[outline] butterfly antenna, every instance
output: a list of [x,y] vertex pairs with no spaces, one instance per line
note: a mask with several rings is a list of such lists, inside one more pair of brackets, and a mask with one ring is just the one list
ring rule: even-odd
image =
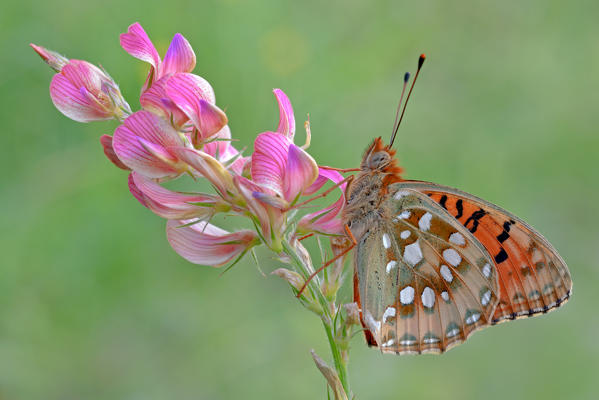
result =
[[395,116],[395,118],[392,129],[392,136],[396,129],[397,123],[398,121],[401,108],[401,106],[404,94],[410,77],[410,73],[406,72],[404,76],[404,81],[402,90]]
[[425,54],[421,54],[418,61],[418,68],[415,76],[409,91],[405,102],[398,122],[394,130],[390,143],[389,148],[393,145],[396,135],[396,134],[403,119],[409,99],[420,71],[424,62],[426,57]]

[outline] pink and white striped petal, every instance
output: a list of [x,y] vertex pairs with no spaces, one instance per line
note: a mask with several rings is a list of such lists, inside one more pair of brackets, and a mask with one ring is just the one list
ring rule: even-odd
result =
[[145,206],[159,216],[168,219],[175,219],[206,218],[213,214],[217,200],[214,196],[202,194],[189,194],[172,191],[161,186],[153,180],[133,171],[129,176],[129,188],[133,195]]
[[[305,232],[317,232],[325,234],[339,234],[343,233],[343,224],[340,217],[345,204],[345,190],[348,183],[344,182],[338,186],[341,192],[341,197],[335,202],[324,209],[306,215],[301,218],[297,228]],[[303,193],[306,195],[312,195],[322,188],[328,181],[338,184],[344,180],[344,177],[337,171],[323,168],[319,168],[319,175],[315,182]]]
[[283,183],[284,197],[288,202],[292,202],[307,188],[314,183],[320,173],[317,165],[313,158],[306,152],[292,143],[289,147]]
[[140,97],[140,103],[143,108],[164,117],[168,120],[172,120],[176,126],[180,127],[189,119],[185,113],[169,98],[166,92],[166,84],[170,76],[164,76],[153,83],[151,87],[142,93]]
[[[330,181],[336,184],[342,182],[345,178],[337,171],[329,169],[319,167],[318,177],[311,186],[304,191],[304,195],[311,195],[315,193],[323,187],[326,183]],[[339,190],[340,188],[342,194],[344,194],[346,189],[347,183],[345,182],[339,185]]]
[[84,87],[95,94],[102,91],[102,82],[109,79],[108,78],[101,69],[88,62],[81,60],[71,60],[68,64],[63,67],[61,74],[71,82],[75,87],[79,88]]
[[127,33],[120,34],[120,44],[127,53],[140,60],[147,62],[153,66],[157,71],[161,64],[160,57],[153,44],[140,24],[137,22],[129,26]]
[[284,196],[285,187],[283,182],[285,175],[285,170],[287,163],[289,148],[292,143],[289,138],[279,133],[271,132],[265,132],[258,135],[254,142],[254,151],[251,161],[251,171],[253,181],[260,186],[280,196]]
[[[62,113],[69,118],[79,122],[88,122],[92,121],[113,119],[114,117],[112,110],[108,109],[98,102],[89,92],[84,86],[76,86],[65,76],[60,73],[54,76],[50,85],[50,96],[56,108]],[[67,69],[68,65],[63,68],[63,70]]]
[[189,42],[179,33],[177,33],[172,40],[164,58],[162,66],[160,70],[160,77],[164,76],[168,74],[183,72],[190,72],[195,68],[196,62],[196,56]]
[[254,246],[260,242],[255,232],[248,230],[241,230],[236,232],[230,233],[204,221],[192,225],[181,226],[192,222],[188,220],[169,220],[167,223],[167,239],[175,251],[185,259],[195,264],[217,267],[223,266]]
[[176,102],[175,99],[180,99],[181,103],[186,104],[191,103],[199,98],[203,99],[215,105],[215,95],[214,90],[208,81],[197,75],[189,73],[176,73],[168,80],[167,89],[167,94],[172,94],[174,98],[171,99]]
[[293,140],[295,133],[295,120],[292,106],[290,101],[284,92],[280,89],[274,89],[273,92],[277,100],[279,107],[280,114],[279,123],[277,130],[277,132],[282,134]]
[[201,151],[183,147],[170,147],[168,150],[196,171],[198,175],[207,179],[220,193],[223,198],[229,199],[237,193],[233,182],[233,178],[229,171],[217,160],[213,157]]
[[345,200],[344,197],[340,197],[335,203],[324,209],[306,215],[301,218],[298,224],[298,229],[304,232],[316,232],[329,235],[337,235],[343,233],[343,223],[340,217],[345,204]]
[[166,149],[171,147],[182,146],[183,142],[177,132],[167,121],[148,111],[142,110],[134,113],[125,120],[115,131],[113,138],[113,147],[119,159],[130,168],[150,178],[174,177],[187,170],[187,166]]
[[285,215],[280,208],[274,207],[267,202],[262,201],[261,197],[265,194],[264,189],[245,177],[235,175],[234,180],[235,186],[245,201],[247,208],[260,225],[262,234],[268,245],[271,245],[282,233],[283,227],[285,220]]
[[121,169],[126,170],[130,170],[130,168],[125,165],[118,157],[115,152],[113,146],[113,140],[112,136],[106,134],[101,136],[100,141],[103,148],[104,153],[109,160],[116,166]]
[[192,74],[176,74],[167,81],[166,88],[166,92],[168,96],[190,119],[198,131],[201,139],[205,139],[219,132],[227,123],[227,118],[224,112],[212,103],[209,94],[198,85],[198,77]]

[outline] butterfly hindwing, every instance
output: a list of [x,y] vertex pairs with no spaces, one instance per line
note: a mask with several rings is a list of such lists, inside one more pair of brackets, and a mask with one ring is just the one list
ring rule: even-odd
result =
[[563,304],[570,296],[572,281],[566,264],[553,247],[544,237],[523,221],[506,211],[488,202],[471,195],[452,188],[425,182],[405,181],[398,185],[423,192],[445,209],[458,221],[467,228],[486,249],[492,257],[499,278],[500,300],[491,323],[496,323],[525,316],[530,316],[549,311]]
[[442,207],[420,192],[391,185],[390,194],[381,209],[385,216],[382,220],[387,222],[368,229],[360,239],[356,253],[357,283],[358,297],[361,304],[363,322],[372,335],[373,339],[383,352],[399,353],[442,352],[456,344],[463,342],[472,332],[490,323],[494,310],[499,298],[499,287],[493,262],[489,254],[463,225],[459,223]]

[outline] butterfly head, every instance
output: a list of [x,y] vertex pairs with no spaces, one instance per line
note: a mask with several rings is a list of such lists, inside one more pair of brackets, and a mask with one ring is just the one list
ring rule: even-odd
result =
[[396,151],[383,143],[382,139],[378,136],[367,149],[365,153],[360,167],[363,172],[374,172],[383,173],[393,178],[391,183],[396,182],[401,180],[400,174],[403,172],[403,169],[397,165],[397,160],[395,156]]

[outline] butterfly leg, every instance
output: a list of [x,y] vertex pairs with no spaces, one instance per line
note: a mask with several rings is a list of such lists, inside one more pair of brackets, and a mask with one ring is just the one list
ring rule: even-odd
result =
[[303,292],[308,284],[316,275],[322,271],[327,267],[340,258],[344,256],[356,246],[357,242],[355,238],[347,225],[344,226],[347,236],[351,240],[351,244],[338,254],[330,260],[325,263],[320,268],[310,275],[304,284],[301,288],[296,296],[298,298],[300,298]]
[[310,237],[314,236],[314,233],[310,233],[306,235],[299,238],[298,241],[302,241]]
[[345,183],[349,183],[353,180],[354,176],[349,176],[344,179],[322,193],[312,197],[300,203],[294,205],[283,211],[288,211],[291,209],[298,208],[311,202],[320,198],[326,197],[329,194],[334,190]]

